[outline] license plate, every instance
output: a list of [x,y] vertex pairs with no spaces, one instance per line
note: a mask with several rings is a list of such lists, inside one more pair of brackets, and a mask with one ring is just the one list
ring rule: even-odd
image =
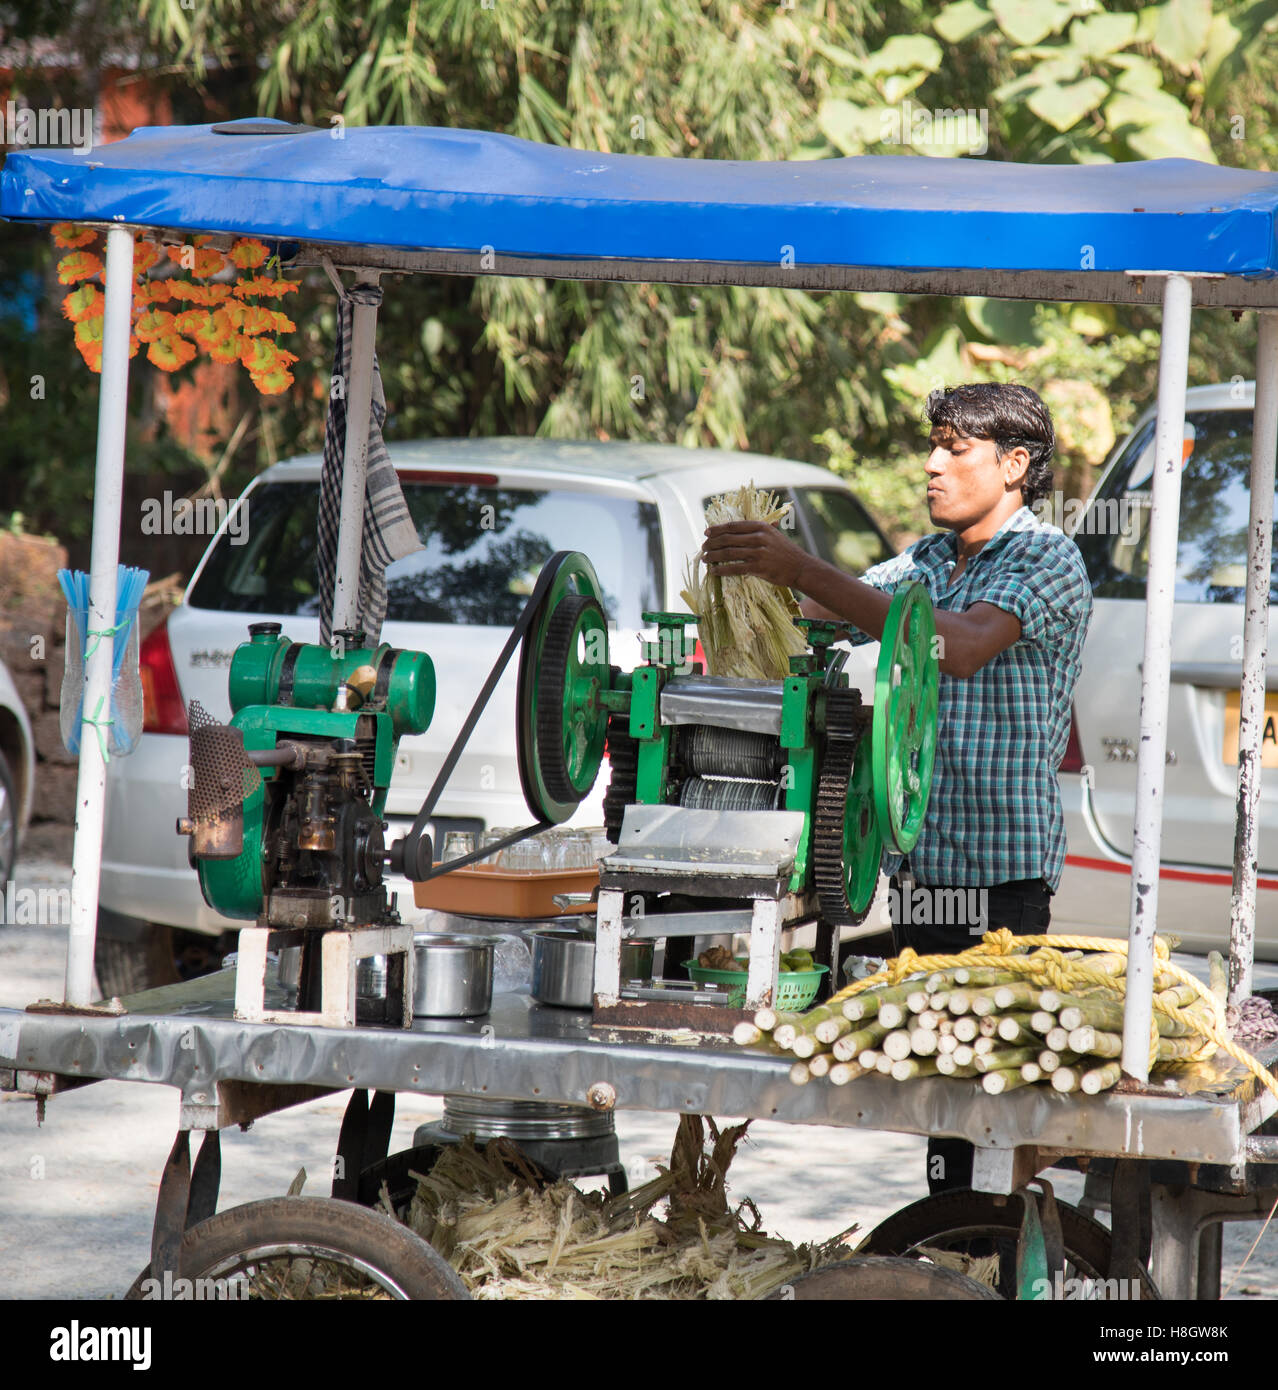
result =
[[[1240,718],[1240,693],[1231,691],[1226,693],[1222,756],[1223,762],[1228,765],[1238,765],[1238,738]],[[1266,693],[1265,719],[1261,743],[1263,768],[1278,767],[1278,694]]]

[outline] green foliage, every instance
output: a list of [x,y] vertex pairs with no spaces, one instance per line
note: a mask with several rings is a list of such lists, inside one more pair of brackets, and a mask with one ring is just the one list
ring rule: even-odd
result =
[[[288,0],[266,7],[249,0],[106,0],[96,9],[128,36],[147,81],[167,86],[181,120],[260,112],[328,127],[401,122],[505,131],[528,139],[613,152],[723,159],[814,159],[869,152],[943,157],[972,152],[1000,160],[1095,163],[1175,155],[1265,169],[1278,157],[1273,121],[1277,0],[1211,5],[1209,0],[1101,4],[1096,0],[958,0],[938,8],[916,0],[743,6],[733,0],[601,0],[588,6],[532,0],[364,0]],[[1085,488],[1109,440],[1153,397],[1156,317],[1150,310],[891,296],[439,276],[390,279],[378,338],[393,436],[521,434],[637,438],[769,452],[821,462],[846,475],[899,539],[926,528],[920,485],[926,392],[967,379],[1022,380],[1041,389],[1058,412],[1066,486]],[[0,506],[19,507],[43,526],[80,525],[91,465],[94,383],[74,359],[65,325],[49,321],[44,341],[79,383],[63,419],[9,418],[57,462],[31,461],[31,483],[0,493]],[[255,417],[227,489],[254,467],[320,442],[332,349],[331,287],[315,275],[296,306],[297,388],[283,399],[241,402]],[[1250,373],[1255,324],[1205,312],[1195,317],[1194,379]],[[22,361],[22,331],[4,329],[4,363],[11,376]],[[50,6],[47,33],[70,24],[69,11]],[[163,458],[171,447],[152,434],[148,447]]]

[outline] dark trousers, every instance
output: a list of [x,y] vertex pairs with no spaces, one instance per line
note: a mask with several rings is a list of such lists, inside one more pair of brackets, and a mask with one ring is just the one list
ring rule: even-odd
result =
[[[1017,935],[1035,935],[1049,931],[1051,891],[1043,878],[1003,882],[983,890],[953,889],[915,883],[906,863],[892,879],[890,901],[894,947],[897,954],[907,945],[921,955],[957,953],[979,943],[984,931],[1006,928]],[[968,1141],[952,1138],[929,1139],[927,1158],[929,1192],[971,1187],[974,1149]],[[974,909],[985,913],[978,922]]]

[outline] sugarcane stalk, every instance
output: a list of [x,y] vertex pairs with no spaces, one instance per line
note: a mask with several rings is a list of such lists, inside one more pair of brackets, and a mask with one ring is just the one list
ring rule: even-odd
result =
[[1049,1011],[1041,1009],[1031,1014],[1030,1027],[1037,1034],[1044,1035],[1051,1031],[1058,1023],[1057,1016]]
[[856,1059],[862,1051],[872,1048],[885,1036],[885,1031],[879,1024],[871,1024],[859,1030],[848,1033],[837,1039],[833,1048],[835,1059],[841,1061],[851,1061]]
[[[1060,1010],[1059,1023],[1069,1031],[1082,1026],[1089,1025],[1105,1031],[1122,1033],[1124,1010],[1121,1002],[1096,999],[1083,999]],[[1194,1031],[1190,1026],[1173,1020],[1162,1014],[1155,1012],[1154,1019],[1160,1035],[1170,1037],[1192,1036]]]
[[789,1022],[779,1023],[772,1033],[772,1040],[778,1047],[788,1050],[793,1044],[799,1033],[797,1024]]
[[976,1055],[972,1047],[961,1043],[950,1055],[958,1068],[967,1068],[973,1065]]
[[943,1013],[946,1011],[950,994],[949,990],[942,989],[929,995],[928,1008],[938,1013]]
[[892,1061],[903,1060],[910,1055],[911,1047],[911,1036],[908,1031],[901,1029],[887,1034],[882,1041],[882,1050]]
[[854,1023],[840,1014],[820,1021],[812,1031],[818,1042],[829,1045],[845,1034],[854,1030]]
[[972,993],[965,989],[957,989],[951,992],[947,1007],[951,1016],[958,1017],[968,1014],[972,1006]]
[[811,1078],[811,1071],[806,1062],[797,1061],[790,1067],[789,1078],[794,1085],[805,1085]]
[[1033,984],[1026,982],[1020,982],[1016,984],[1000,986],[994,991],[994,1003],[1000,1011],[1015,1010],[1033,1010],[1044,1006],[1040,1002],[1043,991]]
[[1188,985],[1176,983],[1169,988],[1158,992],[1157,999],[1163,1003],[1182,1009],[1198,1002],[1200,997],[1197,991]]
[[832,1055],[826,1051],[813,1055],[808,1064],[810,1076],[816,1078],[826,1075],[831,1071],[834,1061]]
[[796,1026],[800,1033],[813,1034],[815,1029],[823,1022],[837,1019],[843,1021],[841,1009],[835,1010],[826,1005],[818,1005],[802,1015]]
[[1013,1049],[997,1049],[975,1057],[975,1065],[978,1072],[983,1073],[996,1070],[1013,1069],[1019,1074],[1019,1068],[1027,1062],[1037,1062],[1037,1051],[1033,1048],[1017,1048]]
[[884,1052],[880,1052],[876,1062],[876,1071],[880,1074],[890,1076],[896,1060]]
[[928,1008],[929,992],[923,988],[919,988],[910,992],[905,1002],[909,1012],[916,1015],[922,1013]]
[[921,1057],[934,1055],[937,1051],[939,1035],[932,1030],[919,1027],[910,1032],[910,1047],[913,1054]]
[[733,1032],[733,1039],[736,1044],[743,1046],[749,1046],[759,1043],[765,1036],[764,1031],[754,1024],[744,1020],[735,1025]]
[[992,1052],[998,1047],[998,1040],[993,1034],[987,1034],[979,1037],[972,1042],[972,1047],[978,1059],[982,1056]]
[[1016,1067],[1005,1068],[987,1071],[981,1078],[982,1089],[989,1095],[998,1095],[1031,1083]]
[[1052,1085],[1055,1090],[1062,1093],[1070,1093],[1079,1090],[1081,1082],[1081,1077],[1078,1068],[1071,1066],[1059,1066],[1052,1075]]
[[1042,1050],[1038,1055],[1038,1063],[1045,1074],[1052,1074],[1063,1065],[1069,1064],[1076,1060],[1076,1054],[1052,1050]]
[[1114,1086],[1121,1078],[1122,1073],[1121,1062],[1111,1061],[1104,1066],[1084,1072],[1080,1081],[1081,1090],[1087,1094],[1097,1094]]
[[837,1086],[844,1085],[862,1075],[866,1074],[867,1069],[850,1062],[838,1062],[831,1066],[828,1074],[830,1083]]
[[1005,1015],[997,1023],[997,1035],[1002,1041],[1024,1045],[1037,1044],[1037,1037],[1029,1024],[1033,1015],[1022,1013]]
[[796,1037],[791,1045],[791,1049],[796,1057],[803,1059],[811,1058],[818,1050],[823,1050],[821,1045],[811,1033],[801,1032]]
[[971,1043],[979,1034],[979,1021],[970,1015],[964,1015],[954,1021],[953,1035],[962,1043]]
[[882,1054],[878,1049],[868,1048],[861,1052],[856,1060],[861,1069],[866,1072],[877,1070],[878,1060]]
[[786,1023],[796,1023],[803,1017],[802,1013],[781,1011],[767,1005],[754,1014],[754,1024],[766,1033],[772,1033],[780,1025]]
[[955,1062],[953,1054],[939,1055],[935,1059],[938,1073],[942,1075],[964,1077],[977,1075],[973,1066],[960,1066]]
[[935,1061],[929,1058],[921,1058],[911,1057],[893,1062],[890,1074],[895,1081],[903,1081],[937,1074],[938,1069]]
[[916,1016],[915,1026],[935,1032],[939,1031],[943,1016],[940,1012],[929,1008]]
[[937,1045],[937,1049],[938,1055],[947,1055],[951,1053],[960,1045],[959,1040],[952,1033],[946,1034],[944,1033],[938,1034]]
[[1040,1080],[1044,1074],[1040,1064],[1036,1061],[1024,1063],[1020,1069],[1021,1076],[1024,1081],[1031,1084]]
[[[864,991],[847,999],[843,1004],[844,1016],[855,1022],[879,1014],[885,1004],[903,1003],[916,986],[910,985],[880,987]],[[851,1012],[847,1011],[854,1006],[858,1006]]]
[[941,1018],[937,1031],[942,1035],[953,1035],[955,1027],[955,1020],[947,1016]]
[[1068,1046],[1069,1031],[1064,1027],[1059,1025],[1047,1033],[1044,1040],[1047,1048],[1053,1051],[1062,1052],[1066,1050]]
[[1122,1035],[1097,1030],[1089,1024],[1070,1030],[1068,1038],[1068,1046],[1074,1052],[1106,1058],[1120,1057],[1122,1053]]
[[888,1001],[880,1006],[878,1017],[880,1023],[890,1029],[900,1028],[909,1016],[908,1009],[903,1001]]
[[978,1029],[979,1036],[983,1038],[989,1038],[996,1035],[999,1023],[999,1016],[992,1014],[988,1014],[979,1018]]
[[993,986],[1009,982],[1017,978],[1012,972],[992,967],[957,967],[953,973],[956,984],[978,988]]

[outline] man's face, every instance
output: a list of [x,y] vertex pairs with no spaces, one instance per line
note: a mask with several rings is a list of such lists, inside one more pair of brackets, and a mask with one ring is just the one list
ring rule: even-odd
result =
[[994,440],[958,436],[942,427],[935,427],[929,438],[930,453],[926,465],[928,479],[927,500],[931,522],[940,528],[959,530],[978,522],[990,513],[1007,495],[1005,460],[999,461]]

